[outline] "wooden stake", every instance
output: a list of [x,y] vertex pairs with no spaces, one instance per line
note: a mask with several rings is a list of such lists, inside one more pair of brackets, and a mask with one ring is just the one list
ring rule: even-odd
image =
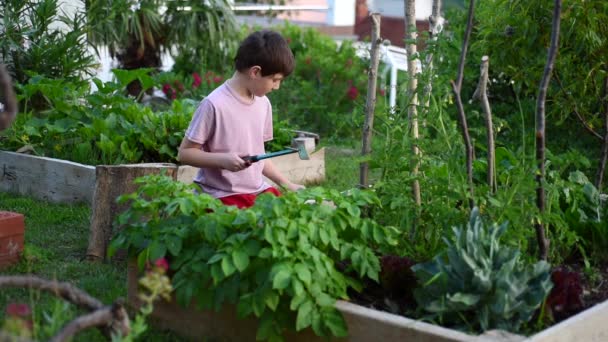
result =
[[483,56],[481,60],[480,71],[480,77],[478,86],[473,95],[473,99],[478,99],[481,103],[485,118],[487,134],[487,179],[488,185],[492,194],[496,193],[497,187],[496,181],[495,150],[495,146],[493,128],[493,123],[491,109],[487,93],[487,86],[489,74],[489,56]]
[[[372,33],[370,59],[371,57],[370,68],[368,74],[368,83],[365,112],[366,115],[363,129],[362,156],[365,157],[371,153],[371,146],[373,126],[375,106],[376,102],[377,77],[379,61],[379,48],[381,43],[380,32],[380,22],[381,18],[379,13],[371,13],[372,25]],[[360,188],[366,188],[369,186],[369,165],[367,161],[360,162]]]
[[460,93],[464,74],[464,68],[469,39],[471,34],[473,22],[474,10],[475,5],[474,0],[470,0],[469,4],[467,24],[464,38],[461,50],[459,65],[456,81],[450,81],[454,94],[459,116],[459,121],[465,146],[466,160],[466,166],[467,178],[469,186],[469,205],[471,209],[475,206],[474,198],[473,169],[472,165],[473,161],[473,149],[468,129],[467,121]]
[[408,88],[408,95],[409,99],[408,114],[411,130],[412,146],[411,172],[413,177],[412,186],[412,194],[414,202],[419,208],[421,205],[421,192],[418,177],[420,162],[419,160],[420,152],[418,144],[419,138],[418,115],[417,108],[419,104],[418,101],[417,90],[418,84],[417,73],[418,59],[414,58],[417,54],[417,35],[415,5],[415,0],[405,0],[405,30],[406,46],[408,62],[408,73],[409,77]]
[[548,256],[549,240],[546,238],[542,216],[545,211],[545,193],[543,184],[545,177],[545,104],[548,85],[550,80],[558,49],[560,28],[561,0],[555,0],[554,6],[550,47],[548,53],[547,60],[539,87],[539,92],[536,109],[536,158],[538,166],[538,170],[536,174],[537,188],[537,206],[541,215],[535,224],[535,228],[537,240],[539,247],[539,256],[541,260],[546,260]]
[[87,250],[87,259],[91,261],[103,261],[106,257],[107,250],[110,240],[113,235],[113,224],[116,217],[126,209],[126,205],[120,205],[116,202],[117,198],[121,195],[135,192],[139,186],[133,182],[136,178],[152,174],[159,174],[164,173],[175,180],[177,176],[177,166],[173,164],[152,163],[148,164],[108,165],[100,165],[96,167],[96,181],[94,193],[88,249]]

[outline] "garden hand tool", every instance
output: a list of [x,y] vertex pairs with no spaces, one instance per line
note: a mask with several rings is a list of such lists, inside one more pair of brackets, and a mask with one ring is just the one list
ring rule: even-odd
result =
[[294,153],[298,153],[299,158],[302,160],[310,160],[307,150],[306,150],[304,141],[295,141],[297,148],[290,148],[283,150],[275,152],[264,154],[259,155],[249,156],[242,157],[244,161],[256,162],[261,160],[275,157]]

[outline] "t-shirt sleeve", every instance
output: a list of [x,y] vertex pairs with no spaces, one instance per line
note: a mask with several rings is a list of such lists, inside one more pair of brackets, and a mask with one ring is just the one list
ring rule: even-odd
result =
[[263,138],[264,142],[269,141],[273,139],[273,125],[272,112],[272,108],[271,104],[269,100],[266,101],[268,101],[268,105],[267,114],[266,114],[264,127]]
[[214,131],[215,121],[215,109],[211,101],[204,99],[199,105],[194,113],[191,121],[185,135],[187,139],[196,143],[204,144],[211,138]]

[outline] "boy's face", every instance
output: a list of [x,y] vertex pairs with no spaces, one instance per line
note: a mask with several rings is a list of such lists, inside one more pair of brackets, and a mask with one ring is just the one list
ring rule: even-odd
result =
[[261,73],[261,69],[257,69],[253,74],[253,87],[252,91],[256,96],[260,97],[280,88],[281,81],[284,79],[284,76],[280,73],[264,76],[263,77]]

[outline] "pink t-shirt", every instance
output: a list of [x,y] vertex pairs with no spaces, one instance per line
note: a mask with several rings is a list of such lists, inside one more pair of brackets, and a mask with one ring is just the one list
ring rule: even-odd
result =
[[[272,110],[270,102],[266,96],[260,97],[254,97],[250,100],[243,99],[225,82],[202,100],[195,112],[185,135],[189,140],[202,145],[202,150],[208,152],[234,152],[240,155],[256,155],[265,153],[264,142],[273,139]],[[193,180],[200,184],[204,192],[218,198],[236,194],[247,194],[261,192],[270,186],[264,179],[262,173],[264,162],[260,161],[243,170],[234,172],[222,169],[208,168],[201,168]]]

